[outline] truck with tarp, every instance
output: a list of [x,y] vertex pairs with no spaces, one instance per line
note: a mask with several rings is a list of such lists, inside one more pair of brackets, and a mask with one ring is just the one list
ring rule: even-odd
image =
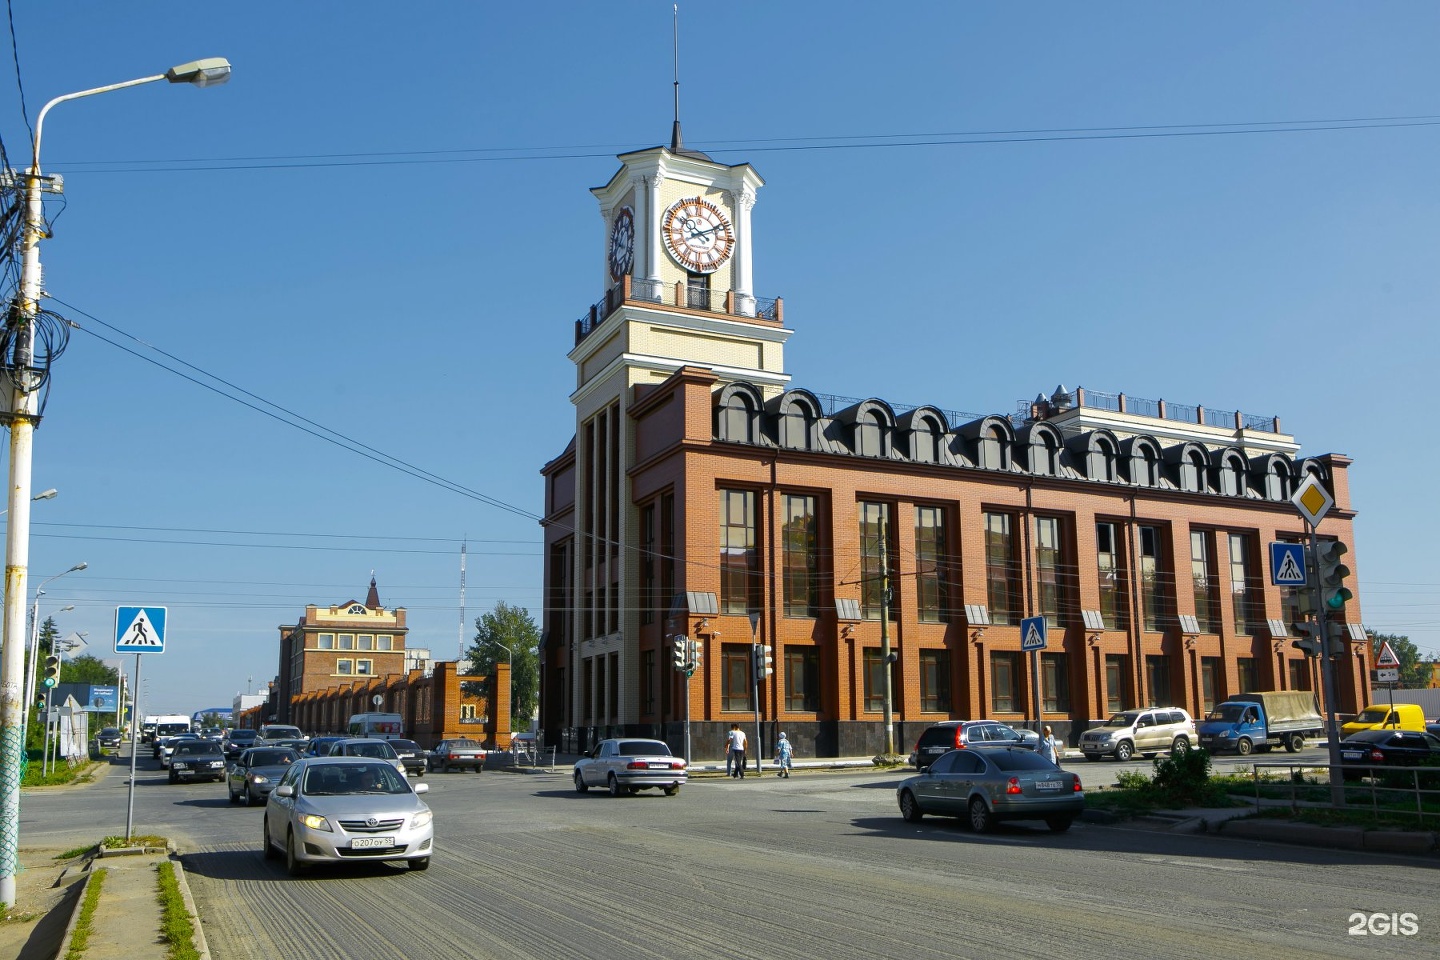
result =
[[1303,750],[1305,738],[1318,738],[1324,733],[1324,720],[1313,692],[1302,690],[1243,693],[1215,706],[1196,727],[1201,747],[1213,753],[1230,752],[1247,755],[1256,750],[1267,751],[1273,746],[1282,746],[1291,753]]

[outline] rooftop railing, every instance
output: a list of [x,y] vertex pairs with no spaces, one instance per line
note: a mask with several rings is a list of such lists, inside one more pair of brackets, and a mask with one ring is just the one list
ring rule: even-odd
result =
[[624,276],[620,283],[608,289],[604,297],[591,306],[585,315],[575,321],[575,344],[579,344],[625,302],[671,305],[723,315],[783,323],[783,298],[761,298],[679,282],[670,287],[660,282]]

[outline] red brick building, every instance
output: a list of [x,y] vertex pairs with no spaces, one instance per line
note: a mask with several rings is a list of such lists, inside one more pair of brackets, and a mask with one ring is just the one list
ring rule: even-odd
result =
[[[724,166],[682,147],[677,129],[672,146],[627,154],[611,183],[593,190],[607,224],[607,294],[575,325],[576,435],[545,468],[546,582],[540,718],[548,741],[573,748],[610,733],[658,735],[679,746],[688,685],[694,756],[717,756],[730,723],[754,724],[755,643],[772,647],[774,672],[758,683],[767,744],[783,728],[803,756],[868,755],[883,750],[887,642],[896,750],[905,754],[924,725],[946,718],[994,718],[1019,724],[1038,712],[1074,744],[1078,731],[1118,709],[1152,704],[1183,706],[1198,716],[1229,695],[1249,690],[1319,689],[1317,662],[1294,649],[1289,624],[1298,614],[1290,590],[1270,585],[1267,543],[1302,539],[1306,527],[1289,499],[1305,477],[1316,477],[1335,499],[1318,534],[1353,543],[1346,456],[1305,457],[1275,419],[1064,388],[1011,414],[982,415],[822,395],[791,387],[782,359],[789,336],[781,301],[757,298],[751,289],[750,210],[762,181],[748,165]],[[1337,710],[1351,713],[1367,701],[1364,632],[1343,627],[1347,652],[1337,660]],[[1043,616],[1049,643],[1034,665],[1022,649],[1020,620]],[[700,640],[703,654],[690,680],[672,666],[675,636]],[[1339,618],[1359,625],[1358,598]]]

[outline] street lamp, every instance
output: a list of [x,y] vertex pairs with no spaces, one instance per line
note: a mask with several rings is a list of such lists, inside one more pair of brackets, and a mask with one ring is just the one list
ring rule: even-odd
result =
[[25,653],[23,645],[30,519],[33,432],[38,419],[38,392],[45,382],[47,371],[34,365],[35,329],[42,289],[38,242],[47,236],[42,195],[53,186],[41,175],[40,156],[44,118],[59,103],[162,80],[203,87],[224,83],[230,76],[230,64],[222,58],[210,58],[179,65],[164,73],[63,95],[47,102],[36,117],[31,165],[24,175],[25,195],[20,294],[7,324],[9,349],[0,359],[0,399],[5,406],[3,419],[10,426],[10,451],[3,632],[3,655],[0,659],[0,905],[15,907],[18,869],[20,773],[24,749],[24,714],[20,700]]
[[[57,488],[51,488],[30,498],[32,502],[42,500],[53,499],[58,493]],[[0,516],[8,515],[8,509],[0,510]]]
[[487,638],[481,638],[483,641],[506,651],[509,663],[509,671],[510,701],[509,707],[511,716],[513,718],[515,706],[513,697],[514,687],[513,662],[513,648],[505,645],[495,640]]
[[[44,587],[55,580],[71,573],[87,569],[88,563],[82,561],[68,569],[43,581],[37,590],[31,611],[29,664],[30,668],[26,674],[24,706],[22,710],[21,731],[28,729],[29,712],[35,701],[35,666],[38,662],[39,621],[38,612],[40,597],[45,594]],[[73,605],[64,609],[73,609]]]

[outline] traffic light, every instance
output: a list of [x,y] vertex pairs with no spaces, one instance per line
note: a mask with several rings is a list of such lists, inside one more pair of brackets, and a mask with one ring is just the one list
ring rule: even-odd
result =
[[674,667],[678,670],[685,670],[687,659],[686,655],[689,638],[682,636],[678,636],[673,638],[672,642],[673,646],[673,661]]
[[51,655],[46,658],[44,665],[44,674],[43,685],[48,688],[52,688],[56,686],[59,681],[60,663],[60,658],[56,655]]
[[1321,542],[1317,549],[1317,561],[1320,601],[1327,611],[1339,611],[1354,595],[1344,584],[1344,578],[1351,574],[1350,568],[1343,563],[1343,557],[1348,551],[1347,546],[1340,540]]
[[689,645],[689,660],[688,669],[693,672],[700,668],[703,651],[703,643],[699,638],[690,640]]
[[1332,658],[1342,656],[1347,652],[1348,645],[1346,638],[1347,629],[1345,624],[1334,622],[1327,623],[1328,641],[1326,647],[1327,655]]
[[1304,652],[1306,657],[1318,657],[1320,653],[1320,641],[1315,635],[1317,628],[1316,623],[1305,621],[1297,621],[1291,624],[1292,629],[1301,635],[1301,639],[1292,641],[1293,647]]
[[755,648],[755,666],[757,678],[763,679],[773,675],[773,648],[766,644],[757,644]]

